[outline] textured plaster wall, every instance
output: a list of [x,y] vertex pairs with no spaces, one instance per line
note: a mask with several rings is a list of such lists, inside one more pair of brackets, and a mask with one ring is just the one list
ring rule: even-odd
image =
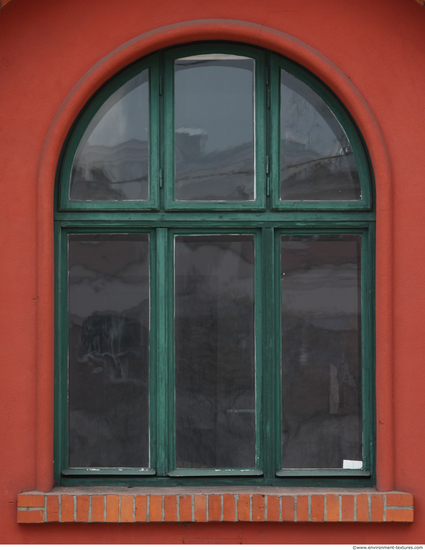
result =
[[[425,211],[425,104],[422,97],[425,86],[425,10],[418,2],[373,0],[346,2],[335,0],[217,0],[213,2],[157,0],[89,0],[14,0],[0,10],[0,336],[0,543],[164,542],[329,543],[419,543],[425,539],[425,473],[423,468],[425,421],[423,402],[425,339],[423,308],[425,301],[424,253]],[[183,23],[200,20],[227,20],[226,25],[188,26],[187,40],[232,38],[232,21],[254,23],[256,30],[234,32],[237,39],[273,48],[272,30],[295,38],[319,53],[310,58],[310,71],[320,56],[333,63],[365,100],[364,109],[371,113],[360,121],[378,173],[377,190],[378,251],[377,256],[378,475],[383,490],[394,488],[415,494],[415,522],[411,525],[285,525],[274,524],[178,525],[17,525],[16,520],[16,494],[37,487],[47,491],[51,482],[53,334],[52,329],[52,231],[53,177],[59,150],[70,122],[103,79],[137,56],[137,46],[93,75],[93,67],[117,48],[142,35],[172,25],[172,30],[157,31],[156,38],[146,38],[147,50],[186,41]],[[360,102],[353,99],[353,108],[362,118]],[[332,87],[332,70],[324,80]],[[376,129],[367,128],[373,117]],[[389,163],[383,158],[386,147]],[[343,84],[334,85],[343,92]]]

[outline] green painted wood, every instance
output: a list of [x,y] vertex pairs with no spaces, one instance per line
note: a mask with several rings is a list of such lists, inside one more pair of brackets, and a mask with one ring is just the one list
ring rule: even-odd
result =
[[122,476],[134,476],[153,475],[157,472],[152,468],[110,468],[100,467],[98,468],[66,468],[62,470],[62,475],[67,476],[103,476],[107,475]]
[[261,238],[262,242],[262,275],[263,279],[262,294],[262,307],[261,315],[264,329],[263,336],[263,389],[262,400],[264,411],[264,415],[262,445],[265,476],[271,480],[274,476],[276,468],[275,458],[276,434],[276,388],[275,373],[278,366],[275,356],[276,341],[275,336],[275,321],[273,313],[275,306],[274,279],[274,271],[275,257],[273,248],[274,240],[274,227],[262,228]]
[[168,474],[168,476],[173,477],[206,477],[211,476],[215,477],[222,476],[258,476],[263,474],[263,470],[254,468],[244,469],[234,469],[218,468],[216,469],[177,469],[171,470]]
[[[264,51],[235,45],[212,44],[180,48],[152,56],[135,64],[105,85],[87,105],[73,127],[62,151],[57,183],[58,207],[55,213],[56,292],[55,405],[55,482],[66,486],[91,485],[180,486],[263,486],[368,487],[376,482],[375,464],[374,321],[374,258],[375,224],[373,174],[363,141],[349,114],[329,89],[308,72],[290,61]],[[91,473],[89,469],[68,468],[68,410],[67,403],[68,295],[67,234],[72,233],[150,233],[151,314],[150,327],[150,402],[151,460],[149,469],[99,469],[100,473]],[[283,470],[281,461],[280,286],[280,237],[282,233],[304,234],[321,233],[362,233],[362,325],[364,470]],[[256,469],[177,470],[175,459],[174,380],[174,235],[179,234],[217,234],[230,232],[255,234],[256,413]],[[256,146],[258,197],[255,205],[227,205],[220,202],[177,204],[173,199],[174,156],[173,63],[175,58],[204,52],[238,53],[256,58]],[[151,204],[128,200],[120,204],[68,201],[70,169],[77,146],[89,122],[106,99],[129,79],[148,66],[150,73],[150,160]],[[362,200],[337,203],[291,201],[279,202],[280,162],[279,96],[281,67],[300,78],[325,100],[345,129],[355,153],[361,180]],[[270,177],[270,197],[266,196],[266,176]],[[267,90],[270,90],[270,109],[267,109]],[[163,188],[160,190],[160,170],[163,170]],[[163,77],[163,95],[159,89]]]
[[310,469],[306,468],[304,469],[282,469],[277,471],[276,475],[280,477],[321,477],[332,476],[355,477],[371,477],[371,472],[367,470],[359,469]]
[[275,474],[282,469],[282,368],[281,363],[282,349],[281,326],[281,248],[280,244],[282,231],[276,230],[274,236],[274,271],[273,290],[275,298],[274,301],[274,307],[272,311],[275,322],[274,337],[274,360],[276,366],[273,379],[275,386],[274,392],[275,406],[275,429],[274,433],[275,441]]
[[68,279],[67,252],[67,235],[59,231],[59,227],[56,222],[55,227],[55,316],[56,320],[55,329],[55,380],[54,384],[55,394],[54,398],[55,406],[54,428],[55,432],[54,445],[54,475],[55,483],[59,484],[61,479],[61,469],[67,466],[68,450],[68,408],[67,404],[68,384],[67,360],[68,340],[68,332],[67,283]]
[[157,427],[156,448],[157,457],[156,468],[158,476],[165,476],[169,470],[168,445],[168,441],[170,437],[170,431],[169,412],[172,408],[172,404],[169,399],[169,389],[168,385],[169,371],[169,363],[168,356],[169,348],[168,325],[167,313],[169,309],[167,292],[169,284],[169,277],[166,275],[169,270],[167,259],[169,255],[169,249],[167,240],[167,230],[159,227],[156,231],[157,271],[156,270],[157,287],[156,304],[157,326],[156,330],[157,354]]
[[258,230],[255,234],[255,277],[254,304],[255,318],[254,322],[255,332],[255,397],[256,409],[255,418],[256,440],[256,453],[255,462],[257,470],[262,474],[264,467],[264,438],[264,406],[263,397],[265,388],[264,383],[263,343],[265,334],[264,327],[263,310],[264,312],[263,290],[265,283],[263,268],[263,251],[262,234]]
[[321,222],[330,225],[334,223],[359,223],[363,222],[366,227],[369,221],[374,221],[374,214],[367,212],[362,213],[356,212],[309,212],[307,216],[304,212],[273,212],[267,211],[261,213],[257,212],[243,213],[217,213],[205,212],[175,213],[151,212],[143,214],[137,213],[114,213],[109,215],[102,212],[84,213],[64,213],[56,214],[56,220],[63,222],[62,227],[66,227],[65,222],[70,222],[70,226],[78,223],[91,225],[93,223],[110,226],[115,224],[119,225],[125,223],[129,226],[175,226],[211,224],[213,226],[223,226],[240,225],[246,223],[259,226],[283,226],[299,224],[307,225],[311,223],[316,224]]
[[149,303],[150,312],[149,335],[149,387],[150,441],[150,452],[149,469],[156,473],[157,453],[157,432],[158,420],[157,416],[158,406],[158,358],[157,331],[159,314],[158,309],[160,289],[158,286],[158,272],[157,257],[158,259],[157,246],[156,231],[149,232],[149,255],[150,277],[149,286],[150,290]]
[[375,483],[376,471],[375,463],[376,447],[376,432],[375,399],[374,385],[375,375],[375,358],[374,340],[372,336],[375,332],[374,312],[375,308],[374,291],[375,285],[374,270],[366,267],[374,265],[375,255],[374,245],[375,241],[375,225],[371,223],[368,231],[364,230],[362,236],[362,324],[361,328],[362,334],[361,352],[362,356],[362,391],[363,437],[364,444],[363,448],[364,468],[371,471]]
[[158,478],[154,476],[117,476],[109,475],[104,477],[88,476],[62,476],[61,485],[67,487],[94,486],[147,487],[207,487],[211,486],[219,488],[234,487],[263,487],[273,485],[277,487],[316,487],[324,490],[335,487],[342,488],[362,488],[371,487],[371,477],[353,476],[325,476],[313,477],[309,476],[277,477],[273,479],[273,483],[261,476],[204,476],[174,477],[170,476]]

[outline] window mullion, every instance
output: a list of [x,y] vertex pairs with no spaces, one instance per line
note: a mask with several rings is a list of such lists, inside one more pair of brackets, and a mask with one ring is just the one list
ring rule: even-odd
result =
[[157,402],[156,467],[157,475],[162,476],[166,476],[169,468],[168,461],[169,424],[169,411],[170,403],[168,397],[169,390],[168,337],[168,325],[167,318],[169,310],[167,304],[167,290],[168,288],[166,258],[167,260],[167,229],[159,227],[156,231],[156,250],[157,254],[156,265],[156,301],[155,305],[157,325],[156,330],[157,354]]
[[265,478],[274,478],[276,467],[276,453],[279,447],[276,440],[279,433],[279,427],[276,421],[276,392],[280,390],[276,375],[279,365],[277,349],[278,343],[274,313],[276,309],[275,298],[275,287],[274,266],[275,262],[274,255],[274,227],[263,227],[262,232],[262,305],[263,343],[262,410],[263,414],[262,447],[262,462]]

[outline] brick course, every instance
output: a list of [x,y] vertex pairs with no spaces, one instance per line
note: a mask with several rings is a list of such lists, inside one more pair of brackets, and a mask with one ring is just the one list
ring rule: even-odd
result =
[[292,495],[289,490],[282,490],[282,494],[278,494],[275,487],[270,493],[256,489],[252,492],[227,493],[216,489],[195,490],[175,491],[168,489],[150,494],[145,490],[125,490],[110,492],[97,488],[61,490],[48,493],[23,493],[18,496],[17,523],[75,522],[97,522],[122,523],[145,522],[198,522],[217,521],[232,522],[236,521],[281,522],[414,522],[413,495],[399,492],[385,493],[369,490],[322,492],[315,490],[294,490]]

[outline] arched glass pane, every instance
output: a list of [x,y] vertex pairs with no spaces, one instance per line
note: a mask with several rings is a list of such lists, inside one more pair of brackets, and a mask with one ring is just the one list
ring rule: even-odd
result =
[[337,119],[325,102],[308,86],[284,70],[281,70],[281,112],[280,116],[281,138],[280,200],[311,201],[334,201],[361,200],[359,176],[352,149],[347,136]]
[[70,191],[70,199],[83,201],[102,200],[106,201],[141,200],[149,200],[148,177],[149,98],[149,87],[148,70],[145,70],[116,91],[103,105],[92,120],[85,132],[76,152],[72,169]]
[[205,201],[209,200],[232,201],[246,201],[255,199],[254,109],[254,71],[255,63],[253,59],[235,55],[217,54],[207,54],[182,58],[175,61],[175,199],[187,201]]

